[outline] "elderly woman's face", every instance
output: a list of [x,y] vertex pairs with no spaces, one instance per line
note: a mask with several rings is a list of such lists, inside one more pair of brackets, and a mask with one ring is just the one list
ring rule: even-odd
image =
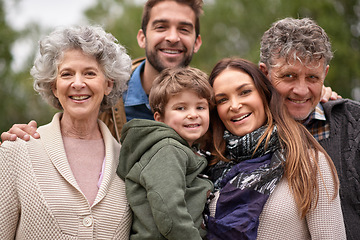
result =
[[59,100],[64,110],[64,114],[74,119],[83,119],[91,117],[97,118],[104,95],[106,95],[110,93],[112,89],[112,81],[107,81],[102,70],[94,57],[86,55],[80,50],[67,50],[64,54],[62,61],[58,66],[58,74],[52,90],[54,94]]
[[266,116],[264,106],[261,98],[255,86],[252,78],[247,74],[241,71],[232,69],[226,69],[217,76],[214,81],[213,87],[218,114],[226,129],[236,136],[243,136],[257,129],[265,124]]

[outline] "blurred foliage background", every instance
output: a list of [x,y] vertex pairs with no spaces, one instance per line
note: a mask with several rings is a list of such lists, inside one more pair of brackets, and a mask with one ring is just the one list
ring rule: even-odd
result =
[[[291,0],[204,0],[204,14],[201,18],[201,33],[203,44],[200,50],[194,57],[191,66],[199,68],[209,73],[217,61],[224,57],[237,56],[245,58],[257,63],[259,59],[259,45],[262,34],[269,28],[272,22],[285,17],[292,17],[297,18],[310,17],[323,27],[331,39],[334,55],[325,84],[344,97],[360,100],[360,0]],[[38,24],[30,23],[25,30],[18,32],[11,28],[10,24],[5,21],[4,0],[0,0],[0,132],[6,131],[15,123],[26,123],[33,119],[37,120],[39,125],[49,122],[55,110],[48,107],[32,89],[32,81],[29,73],[37,48],[37,43],[41,36],[54,29],[42,29]],[[137,46],[136,36],[140,26],[142,10],[145,0],[97,0],[97,4],[83,12],[89,23],[102,25],[105,29],[113,34],[127,49],[133,59],[144,55],[144,51]],[[11,53],[11,48],[17,41],[25,39],[32,44],[33,53],[28,57],[28,61],[21,69],[13,70],[11,66],[14,59]]]

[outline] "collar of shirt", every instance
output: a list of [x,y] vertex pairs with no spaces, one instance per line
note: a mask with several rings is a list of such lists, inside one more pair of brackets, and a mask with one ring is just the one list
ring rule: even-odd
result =
[[140,77],[142,72],[143,72],[145,64],[145,59],[134,71],[132,74],[130,79],[128,83],[128,87],[127,91],[123,93],[124,105],[125,107],[139,105],[145,104],[150,110],[149,100],[148,97],[143,88],[141,83],[141,79]]
[[319,103],[316,107],[314,111],[310,114],[307,120],[303,123],[304,125],[314,137],[317,141],[324,140],[322,139],[327,139],[330,135],[330,126],[326,119],[326,117],[322,105]]
[[305,121],[303,124],[306,126],[308,126],[313,120],[326,121],[326,118],[323,107],[322,106],[320,103],[318,103],[314,110]]

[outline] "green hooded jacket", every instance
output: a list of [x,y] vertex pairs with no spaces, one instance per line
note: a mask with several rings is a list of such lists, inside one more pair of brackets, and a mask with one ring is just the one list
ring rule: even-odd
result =
[[163,123],[150,120],[134,119],[124,125],[120,140],[122,144],[117,172],[120,177],[125,180],[127,197],[134,215],[130,239],[171,239],[182,240],[201,239],[205,232],[201,229],[202,215],[206,201],[208,191],[212,191],[213,186],[210,180],[198,177],[198,174],[202,172],[207,165],[207,160],[193,151],[185,140],[178,135],[173,129]]

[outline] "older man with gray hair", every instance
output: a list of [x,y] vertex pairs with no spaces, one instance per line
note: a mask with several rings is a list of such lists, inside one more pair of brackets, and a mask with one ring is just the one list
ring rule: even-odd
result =
[[271,28],[265,32],[261,40],[260,59],[259,67],[269,78],[275,87],[285,99],[284,103],[293,117],[304,124],[332,158],[337,170],[340,182],[340,195],[346,230],[347,239],[360,239],[360,233],[358,229],[360,225],[360,109],[360,103],[347,99],[339,99],[324,103],[320,102],[324,81],[329,69],[329,64],[333,56],[330,40],[325,31],[319,25],[309,18],[300,19],[286,18],[272,24]]

